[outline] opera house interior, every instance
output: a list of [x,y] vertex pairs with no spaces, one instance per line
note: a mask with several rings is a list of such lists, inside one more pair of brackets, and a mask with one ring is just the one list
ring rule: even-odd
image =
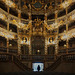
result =
[[[7,73],[11,72],[7,75],[11,75],[12,72],[13,74],[12,75],[32,75],[36,74],[43,75],[68,75],[74,73],[74,75],[75,75],[75,0],[0,0],[0,73]],[[16,73],[14,72],[18,73],[19,74],[14,74]],[[67,73],[69,74],[64,74]],[[20,73],[21,72],[23,73]]]

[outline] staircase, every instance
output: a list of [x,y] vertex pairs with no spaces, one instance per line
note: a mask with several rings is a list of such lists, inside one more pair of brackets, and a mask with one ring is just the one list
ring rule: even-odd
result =
[[[69,66],[66,67],[67,70],[68,68],[73,69],[74,74],[75,73],[75,67],[74,67],[74,64],[75,64],[75,54],[72,53],[72,54],[65,54],[65,55],[62,55],[57,58],[57,60],[52,65],[45,69],[45,71],[56,71],[55,69],[57,69],[60,66],[60,64],[65,63],[66,65],[63,65],[60,69],[67,65],[68,65],[69,62]],[[70,65],[72,65],[72,67]],[[70,66],[70,67],[69,66]],[[65,70],[65,69],[64,69]],[[63,71],[62,72],[63,72]]]
[[[32,70],[31,68],[29,68],[25,65],[19,60],[19,57],[15,55],[12,54],[9,54],[9,53],[0,53],[0,62],[2,62],[2,63],[5,62],[6,63],[6,62],[10,62],[10,63],[12,62],[18,66],[18,68],[20,68],[21,70],[17,72],[16,71],[7,71],[10,72],[10,73],[13,72],[12,74],[14,74],[14,72],[16,72],[17,73],[17,75],[20,75],[20,72],[25,75],[25,74],[28,75],[28,74],[30,75],[31,74],[32,75],[33,74],[33,75],[36,74],[36,75],[39,74],[42,75],[42,74],[45,75],[46,74],[46,75],[56,75],[56,73],[55,72],[57,72],[58,73],[58,75],[63,75],[63,73],[60,73],[60,72],[66,72],[66,73],[68,72],[68,73],[75,73],[75,67],[74,64],[75,64],[75,54],[65,54],[65,55],[57,56],[57,58],[56,61],[50,66],[48,68],[44,69],[44,72],[31,72]],[[61,70],[61,71],[58,70],[62,69],[63,66],[62,67],[60,67],[60,64],[62,64],[62,63],[69,63],[69,65],[73,65],[69,67],[68,65],[66,68],[64,68],[64,71]],[[65,71],[65,69],[68,69],[69,68],[69,70],[68,71]],[[72,71],[71,72],[69,72],[69,70],[73,70],[73,72]],[[60,67],[60,69],[57,69],[58,67]],[[1,66],[0,66],[0,69],[1,69]],[[3,71],[0,71],[0,72],[3,72]],[[8,72],[7,75],[8,75]],[[72,63],[74,63],[72,64]],[[70,67],[72,67],[70,68]],[[71,63],[71,64],[70,63]],[[1,64],[0,64],[1,65]],[[67,64],[66,65],[67,65]],[[8,67],[8,66],[7,66]],[[12,66],[13,67],[13,66]],[[9,70],[10,70],[10,69]],[[14,70],[14,69],[13,69]],[[57,69],[57,70],[56,69]],[[58,72],[59,72],[59,73]],[[1,75],[1,74],[0,75]]]
[[11,63],[12,62],[18,66],[22,71],[31,71],[31,69],[29,68],[20,61],[18,57],[12,54],[6,53],[0,53],[0,62],[10,62]]
[[7,73],[0,73],[0,75],[75,75],[74,73],[64,73],[52,72],[30,72],[27,71],[23,72],[17,72],[11,73],[13,72]]

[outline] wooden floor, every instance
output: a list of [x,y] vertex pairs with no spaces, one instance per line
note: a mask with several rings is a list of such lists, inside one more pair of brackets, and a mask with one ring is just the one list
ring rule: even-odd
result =
[[27,72],[15,72],[11,73],[13,72],[5,73],[0,73],[0,75],[75,75],[74,73],[65,73],[61,72],[63,73],[53,72],[31,72],[25,71]]

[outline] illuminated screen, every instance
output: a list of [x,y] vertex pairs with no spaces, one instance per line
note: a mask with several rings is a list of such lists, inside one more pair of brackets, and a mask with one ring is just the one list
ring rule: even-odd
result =
[[44,64],[39,62],[36,62],[32,64],[33,70],[34,71],[38,71],[37,67],[38,67],[38,64],[40,66],[40,70],[39,71],[43,71],[44,67]]

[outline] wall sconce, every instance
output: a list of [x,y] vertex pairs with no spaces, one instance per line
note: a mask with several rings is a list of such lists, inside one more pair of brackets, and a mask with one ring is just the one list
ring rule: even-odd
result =
[[12,45],[13,44],[9,44],[10,48]]
[[38,53],[40,53],[40,50],[37,50]]
[[66,44],[64,44],[64,47],[66,47]]

